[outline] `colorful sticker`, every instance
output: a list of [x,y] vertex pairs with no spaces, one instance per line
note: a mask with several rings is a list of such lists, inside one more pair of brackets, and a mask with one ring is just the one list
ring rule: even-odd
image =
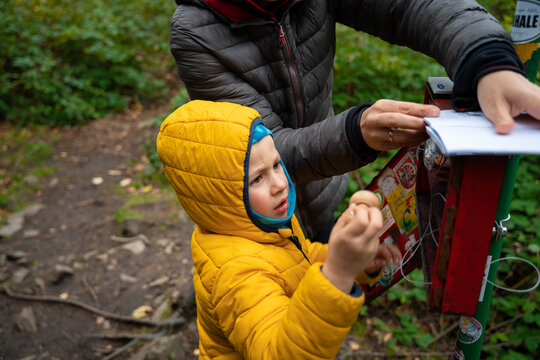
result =
[[377,197],[379,200],[380,207],[381,209],[384,203],[384,200],[385,198],[381,190],[377,189],[375,190],[373,190],[373,192]]
[[[416,241],[414,235],[411,235],[410,240],[406,242],[404,248],[406,253],[410,252],[412,253],[413,251],[412,249],[416,243]],[[407,256],[412,256],[412,254],[410,254]]]
[[391,286],[394,276],[399,270],[399,266],[395,264],[387,264],[384,269],[380,280],[379,281],[380,284],[384,286]]
[[465,360],[465,356],[461,350],[456,346],[454,354],[454,360]]
[[387,231],[395,224],[395,221],[390,209],[388,205],[385,205],[381,210],[383,218],[383,224],[381,229],[378,234],[378,237],[380,237]]
[[381,190],[385,198],[386,197],[398,186],[398,181],[394,174],[394,173],[391,169],[387,168],[383,172],[377,181],[377,185]]
[[409,192],[410,190],[414,189],[416,182],[416,168],[409,154],[399,162],[394,170],[396,174],[399,181],[405,190],[405,192]]
[[413,232],[417,227],[416,205],[414,193],[405,194],[401,186],[397,186],[387,197],[388,204],[400,231],[405,232],[407,235]]
[[459,341],[465,344],[470,344],[475,342],[481,337],[482,333],[482,326],[475,318],[462,316],[460,320],[459,330],[458,335],[458,341]]
[[[394,277],[394,276],[399,269],[399,266],[395,264],[387,264],[384,268],[383,273],[380,280],[379,281],[380,284],[384,286],[388,286],[392,285],[392,281]],[[387,236],[383,241],[382,243],[387,245],[396,244],[396,242],[391,236]]]

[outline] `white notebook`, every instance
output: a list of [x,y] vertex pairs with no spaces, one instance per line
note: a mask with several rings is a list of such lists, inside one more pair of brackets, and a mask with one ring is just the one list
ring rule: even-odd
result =
[[540,154],[540,120],[537,120],[526,114],[522,114],[515,118],[515,128],[510,134],[504,135],[497,134],[493,124],[480,112],[457,112],[453,110],[442,110],[440,117],[424,117],[427,132],[442,152],[448,155],[482,155]]

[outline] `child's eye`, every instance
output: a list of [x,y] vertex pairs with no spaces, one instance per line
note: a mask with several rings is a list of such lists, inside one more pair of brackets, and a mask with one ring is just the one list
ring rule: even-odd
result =
[[279,161],[277,162],[273,165],[273,168],[276,170],[280,168],[281,166],[281,162]]
[[256,177],[250,182],[250,185],[259,183],[260,181],[261,183],[262,177],[260,175]]

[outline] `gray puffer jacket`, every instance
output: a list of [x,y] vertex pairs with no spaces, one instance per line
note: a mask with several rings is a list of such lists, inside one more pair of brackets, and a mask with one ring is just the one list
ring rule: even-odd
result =
[[[179,5],[172,19],[170,33],[171,51],[176,61],[179,74],[187,89],[191,98],[238,103],[255,108],[261,115],[266,126],[274,132],[276,145],[293,180],[297,185],[299,217],[308,235],[312,236],[332,219],[333,212],[343,197],[346,189],[348,173],[374,159],[354,152],[349,142],[345,124],[348,111],[335,115],[332,108],[333,63],[335,52],[335,24],[340,23],[379,37],[389,42],[410,47],[434,58],[443,65],[452,79],[468,53],[485,43],[496,40],[510,42],[509,36],[496,20],[473,0],[289,0],[285,11],[277,19],[258,11],[250,11],[248,7],[234,8],[242,0],[176,0]],[[250,0],[244,0],[247,6],[251,4]]]

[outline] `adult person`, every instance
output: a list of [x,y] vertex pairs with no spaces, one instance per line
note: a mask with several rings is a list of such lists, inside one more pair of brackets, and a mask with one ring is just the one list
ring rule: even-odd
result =
[[513,117],[523,110],[540,119],[540,88],[529,83],[523,75],[523,66],[512,47],[509,35],[487,11],[472,0],[432,1],[412,0],[176,0],[178,6],[172,18],[170,33],[171,51],[176,61],[178,72],[192,99],[234,102],[257,109],[266,125],[274,134],[274,140],[293,181],[297,186],[297,205],[299,220],[310,239],[325,242],[332,227],[334,211],[344,196],[349,172],[374,160],[380,151],[420,144],[426,137],[423,116],[438,116],[439,110],[433,106],[389,100],[382,100],[353,107],[339,114],[334,114],[332,106],[333,61],[335,53],[335,25],[340,23],[379,37],[391,43],[410,47],[436,59],[443,66],[454,83],[453,105],[456,109],[467,110],[482,108],[500,133],[509,133],[513,126]]

